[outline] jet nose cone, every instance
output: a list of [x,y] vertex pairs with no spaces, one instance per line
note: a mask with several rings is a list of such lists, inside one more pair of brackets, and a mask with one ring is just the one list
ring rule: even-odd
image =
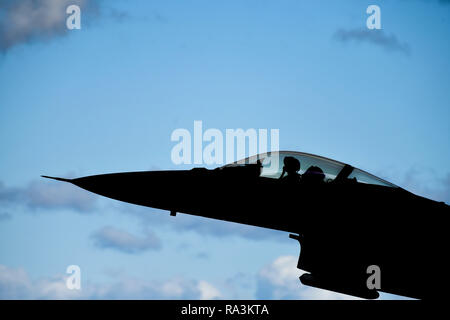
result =
[[134,204],[169,210],[177,207],[179,203],[189,197],[195,188],[193,185],[198,182],[198,176],[191,171],[181,171],[155,171],[133,172],[105,174],[82,177],[74,179],[69,179],[46,176],[43,177],[62,181],[69,182],[79,187],[91,192],[110,198]]
[[56,181],[72,182],[72,179],[62,178],[49,176],[43,175],[41,175],[41,177],[49,179],[58,180]]
[[106,197],[135,204],[160,208],[165,208],[164,204],[171,198],[178,179],[178,177],[174,172],[160,171],[147,171],[145,172],[135,172],[107,174],[83,177],[70,180],[70,182],[84,189]]

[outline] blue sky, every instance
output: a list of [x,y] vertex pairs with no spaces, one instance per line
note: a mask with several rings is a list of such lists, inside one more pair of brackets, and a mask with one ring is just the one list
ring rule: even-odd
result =
[[[179,127],[193,131],[193,120],[202,120],[205,129],[263,128],[280,130],[280,149],[302,151],[321,155],[348,163],[377,175],[418,194],[450,203],[449,99],[450,95],[450,26],[448,1],[417,0],[407,1],[147,1],[41,0],[33,7],[25,0],[0,4],[0,206],[0,298],[226,298],[230,299],[279,298],[344,298],[336,294],[300,286],[298,279],[299,272],[295,267],[300,247],[284,233],[181,215],[173,218],[166,212],[124,204],[95,196],[71,186],[45,181],[39,175],[78,176],[110,172],[190,168],[173,164],[170,157],[174,142],[170,141],[171,132]],[[79,264],[82,274],[82,291],[67,291],[64,282],[66,266]],[[67,30],[65,8],[72,3],[80,4],[82,11],[81,30]],[[380,5],[382,31],[366,30],[366,7],[371,4]],[[25,17],[26,23],[18,24],[18,17]]]

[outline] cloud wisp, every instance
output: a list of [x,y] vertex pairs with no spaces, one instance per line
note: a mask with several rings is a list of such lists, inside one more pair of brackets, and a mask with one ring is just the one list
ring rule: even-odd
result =
[[384,30],[355,29],[346,30],[345,29],[338,29],[333,36],[334,39],[342,43],[355,42],[359,44],[362,43],[369,43],[377,46],[382,48],[387,51],[393,52],[397,51],[402,53],[408,56],[411,54],[411,49],[408,43],[402,42],[392,33],[389,35],[384,32]]
[[68,5],[75,5],[80,6],[82,26],[87,22],[94,21],[89,17],[95,17],[96,20],[101,17],[108,17],[120,22],[129,17],[128,13],[112,8],[105,10],[101,4],[108,2],[101,0],[2,0],[0,3],[0,53],[5,52],[18,45],[26,43],[44,42],[67,35],[71,32],[66,28],[66,20],[69,16],[66,12]]
[[91,235],[95,246],[102,249],[111,249],[130,254],[139,253],[150,250],[157,250],[161,248],[161,243],[158,237],[151,231],[147,230],[144,237],[139,237],[128,232],[111,226],[105,226]]
[[67,16],[66,11],[67,6],[73,4],[77,5],[84,10],[92,9],[97,7],[96,1],[80,0],[25,0],[21,1],[9,0],[5,0],[0,3],[0,10],[1,14],[0,23],[0,51],[4,52],[21,43],[37,41],[45,41],[57,36],[61,36],[67,33],[65,22]]
[[58,183],[51,181],[31,181],[28,185],[22,188],[5,186],[0,180],[0,204],[5,206],[10,205],[24,205],[28,208],[34,211],[39,210],[69,209],[81,213],[88,213],[93,211],[96,207],[97,196],[91,193],[85,191],[75,186],[65,183]]

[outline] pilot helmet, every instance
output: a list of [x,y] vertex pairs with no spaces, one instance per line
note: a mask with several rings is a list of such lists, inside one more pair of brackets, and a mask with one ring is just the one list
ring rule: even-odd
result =
[[310,166],[304,173],[302,176],[302,177],[304,181],[315,182],[323,182],[325,177],[325,175],[322,169],[316,166]]
[[285,157],[283,161],[284,163],[284,170],[289,173],[295,172],[295,173],[299,171],[300,169],[300,161],[294,157],[288,156],[286,157]]

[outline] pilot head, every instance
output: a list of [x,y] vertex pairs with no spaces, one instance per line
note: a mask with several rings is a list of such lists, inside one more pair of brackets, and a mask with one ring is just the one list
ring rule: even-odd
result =
[[311,166],[303,173],[302,178],[304,182],[315,183],[319,183],[324,181],[325,175],[322,169],[316,166]]
[[284,158],[284,165],[283,170],[289,174],[293,174],[297,173],[300,169],[300,161],[297,159],[293,157],[288,156]]

